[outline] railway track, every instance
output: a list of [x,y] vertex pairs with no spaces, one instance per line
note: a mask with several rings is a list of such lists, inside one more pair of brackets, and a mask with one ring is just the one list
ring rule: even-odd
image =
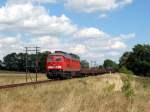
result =
[[31,82],[24,83],[12,84],[4,85],[0,85],[0,90],[3,89],[8,89],[20,87],[25,86],[34,85],[46,83],[54,81],[52,80],[42,80],[44,81]]
[[[18,87],[27,86],[41,84],[50,82],[55,81],[57,80],[42,80],[44,81],[30,82],[24,83],[12,84],[4,85],[0,85],[0,90],[3,89],[9,89]],[[82,74],[84,74],[83,77],[84,77],[86,73],[87,76],[94,76],[99,74],[103,74],[107,72],[104,72],[104,73],[100,71],[98,73],[97,70],[90,70],[92,71],[88,70],[82,70]],[[58,81],[60,81],[59,79]],[[89,75],[90,74],[92,75]]]

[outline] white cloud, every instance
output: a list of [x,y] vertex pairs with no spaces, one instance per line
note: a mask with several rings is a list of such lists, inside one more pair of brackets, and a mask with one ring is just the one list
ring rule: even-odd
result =
[[107,15],[106,14],[102,14],[98,16],[100,17],[98,18],[103,19],[107,17]]
[[[34,5],[34,4],[30,2],[24,3],[22,2],[15,4],[8,4],[0,8],[0,33],[5,34],[5,36],[0,36],[0,60],[5,55],[12,52],[21,52],[23,51],[23,47],[31,45],[35,46],[37,45],[41,48],[42,52],[44,50],[52,51],[57,50],[63,50],[63,51],[75,53],[79,55],[83,58],[85,58],[89,60],[96,60],[101,63],[104,59],[109,58],[114,59],[116,60],[123,51],[127,49],[126,40],[131,39],[135,37],[135,33],[131,33],[123,35],[114,36],[105,32],[100,29],[93,27],[87,27],[81,28],[81,27],[77,25],[72,23],[72,22],[66,15],[62,14],[61,16],[57,16],[51,15],[47,12],[46,8],[41,5]],[[16,36],[8,36],[8,34],[12,34],[11,33],[18,35]],[[16,34],[20,33],[20,35]]]
[[36,3],[42,3],[40,4],[47,3],[55,3],[59,0],[7,0],[7,4],[10,4],[8,5],[13,4],[23,4],[31,2]]
[[85,28],[81,29],[74,34],[74,37],[77,38],[101,38],[108,37],[108,35],[102,31],[96,28],[92,27],[88,28]]
[[42,37],[32,38],[30,44],[34,46],[38,45],[39,46],[40,46],[42,51],[45,50],[50,50],[54,49],[55,50],[60,48],[61,47],[60,44],[61,46],[59,39],[57,37],[47,36],[40,36]]
[[[127,46],[124,41],[125,41],[124,38],[120,37],[114,37],[109,35],[108,37],[94,37],[94,35],[90,38],[87,38],[81,37],[78,41],[73,35],[71,36],[69,41],[61,41],[61,39],[57,37],[51,36],[41,36],[34,38],[30,38],[28,42],[26,42],[19,37],[6,37],[0,38],[0,54],[1,54],[0,58],[5,55],[12,52],[23,52],[23,47],[28,46],[34,46],[39,45],[37,46],[41,47],[41,51],[46,51],[44,50],[51,51],[60,50],[68,52],[76,53],[77,54],[82,58],[84,58],[88,60],[95,60],[100,63],[102,63],[103,60],[107,58],[113,59],[113,60],[117,61],[118,57],[122,54],[121,53],[127,49]],[[126,36],[129,37],[128,34]],[[106,34],[108,35],[107,32]],[[65,37],[64,40],[66,39]],[[125,35],[123,36],[125,37]]]
[[115,51],[111,51],[106,54],[112,56],[117,56],[117,58],[120,54],[120,53]]
[[0,39],[0,44],[2,44],[6,45],[7,43],[7,45],[12,44],[16,44],[18,41],[18,39],[13,37],[7,37]]
[[4,56],[11,52],[19,52],[23,49],[22,48],[21,44],[22,46],[21,39],[18,34],[16,37],[8,36],[4,37],[6,36],[0,36],[0,59],[4,58],[2,57]]
[[131,4],[133,0],[64,0],[66,1],[65,3],[65,7],[72,10],[79,12],[84,12],[88,13],[97,12],[104,12],[116,9],[117,8],[122,7],[126,5]]
[[75,53],[78,54],[82,54],[87,53],[88,50],[87,49],[85,45],[77,44],[76,45],[70,48],[70,51]]
[[125,43],[118,41],[114,42],[111,46],[112,49],[124,49],[128,47],[126,46]]
[[75,31],[76,30],[76,26],[72,24],[69,18],[64,15],[64,14],[58,17],[56,16],[50,16],[44,7],[40,6],[34,6],[33,4],[29,3],[25,4],[19,4],[7,5],[0,8],[0,23],[1,27],[0,30],[1,32],[5,31],[14,32],[22,32],[27,33],[33,35],[49,35],[47,34],[56,35],[69,34]]
[[71,43],[72,46],[70,50],[74,53],[80,54],[81,57],[86,58],[89,60],[96,60],[102,63],[103,60],[107,58],[114,59],[112,60],[118,61],[119,55],[120,57],[122,53],[127,50],[127,48],[126,41],[131,39],[135,37],[135,34],[133,33],[126,34],[117,36],[113,36],[96,28],[82,28],[84,29],[79,29],[73,36],[73,44]]

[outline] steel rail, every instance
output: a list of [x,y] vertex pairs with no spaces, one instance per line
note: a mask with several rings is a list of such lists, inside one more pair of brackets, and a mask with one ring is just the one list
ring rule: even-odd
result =
[[[39,84],[46,83],[54,81],[61,81],[59,80],[45,80],[41,81],[37,81],[33,82],[21,83],[12,84],[4,85],[0,85],[0,90],[3,89],[8,89],[20,87],[24,86],[35,85]],[[97,76],[95,75],[87,75],[90,76]],[[105,73],[103,73],[99,74],[101,73],[98,74],[101,75]],[[88,74],[89,70],[88,72],[85,74]]]
[[19,87],[33,85],[46,83],[54,81],[52,80],[42,80],[44,81],[31,82],[24,83],[12,84],[4,85],[0,85],[0,90],[3,89],[8,89],[15,88]]

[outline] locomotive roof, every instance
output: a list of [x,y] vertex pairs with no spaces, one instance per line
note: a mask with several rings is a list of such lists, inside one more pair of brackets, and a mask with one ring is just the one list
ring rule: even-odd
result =
[[49,54],[52,55],[63,55],[63,56],[68,58],[72,58],[76,60],[80,60],[80,57],[77,55],[72,53],[68,53],[60,51],[54,51],[56,52]]

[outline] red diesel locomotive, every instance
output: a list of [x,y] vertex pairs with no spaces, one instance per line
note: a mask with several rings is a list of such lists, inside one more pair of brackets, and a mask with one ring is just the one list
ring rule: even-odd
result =
[[60,51],[55,51],[54,53],[50,53],[47,57],[46,62],[46,66],[47,76],[49,79],[64,78],[70,78],[75,77],[79,75],[80,75],[80,60],[79,56],[78,56],[74,54],[70,54]]

